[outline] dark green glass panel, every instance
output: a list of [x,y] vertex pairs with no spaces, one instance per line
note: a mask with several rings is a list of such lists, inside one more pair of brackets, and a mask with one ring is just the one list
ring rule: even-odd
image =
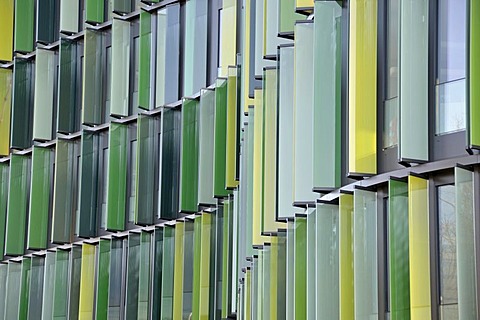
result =
[[38,147],[33,147],[32,166],[32,172],[30,198],[30,204],[28,230],[28,240],[27,245],[28,249],[45,249],[47,245],[48,217],[50,211],[51,203],[52,167],[53,153],[51,149]]
[[173,302],[174,280],[174,273],[175,237],[175,228],[169,226],[165,226],[164,230],[163,249],[162,277],[161,304],[161,319],[172,319],[173,313]]
[[118,231],[124,230],[125,220],[127,181],[127,153],[128,143],[127,138],[128,130],[128,126],[123,124],[111,123],[110,127],[109,144],[108,180],[107,191],[107,216],[106,229]]
[[198,190],[198,136],[197,109],[199,102],[196,100],[185,99],[182,106],[182,122],[181,165],[181,175],[180,207],[180,211],[185,212],[196,212],[198,209],[198,200],[197,202]]
[[185,222],[184,247],[184,252],[183,283],[183,319],[188,318],[192,313],[193,289],[193,280],[194,258],[194,225],[193,221],[189,220]]
[[77,64],[78,56],[78,46],[76,42],[64,39],[60,39],[59,70],[58,93],[57,120],[57,131],[63,133],[70,133],[78,131],[78,127],[80,115],[80,110],[81,106],[78,102],[78,86],[79,86],[77,73],[80,72]]
[[12,154],[10,160],[9,195],[8,203],[7,220],[5,247],[5,255],[24,255],[26,222],[28,207],[28,195],[30,184],[30,160],[28,156],[25,156]]
[[179,206],[180,161],[181,122],[181,111],[173,109],[164,109],[162,116],[163,127],[162,136],[162,153],[161,198],[161,218],[170,219],[174,219],[178,216]]
[[55,270],[56,252],[46,252],[44,275],[43,297],[42,304],[42,314],[41,312],[42,319],[52,319],[53,315],[54,287],[55,289]]
[[81,276],[82,246],[74,246],[71,251],[70,277],[69,298],[69,307],[68,309],[69,319],[79,319],[79,308],[80,286]]
[[69,251],[57,250],[55,260],[55,273],[53,301],[53,319],[67,319],[68,300],[68,293],[69,279],[68,275],[69,271]]
[[135,224],[144,225],[152,224],[153,222],[155,209],[154,207],[155,187],[155,161],[156,157],[154,152],[155,148],[157,119],[139,115],[137,122],[137,150],[136,187],[137,193],[135,207]]
[[29,297],[30,281],[31,273],[31,258],[23,258],[21,265],[21,282],[19,302],[19,315],[18,319],[27,319],[28,315]]
[[81,163],[80,192],[79,216],[78,235],[81,237],[92,237],[96,235],[97,231],[97,207],[98,181],[98,171],[99,147],[98,143],[99,137],[98,135],[90,132],[84,131],[82,135]]
[[132,0],[113,0],[113,12],[121,14],[126,14],[132,12],[133,8],[132,4]]
[[59,34],[59,13],[60,1],[56,0],[42,0],[37,2],[37,42],[45,44],[49,44],[54,42],[58,40]]
[[140,234],[130,233],[128,237],[128,262],[126,280],[126,294],[125,311],[126,319],[137,319],[138,303],[139,275],[140,255]]
[[45,266],[45,257],[33,256],[31,262],[31,269],[29,283],[28,304],[28,319],[36,319],[40,318],[42,313],[43,299],[44,274]]
[[15,0],[15,12],[14,39],[14,51],[19,52],[29,52],[33,51],[34,39],[35,29],[34,31],[35,17],[35,0]]
[[140,261],[139,268],[138,299],[138,306],[137,319],[148,319],[150,310],[151,302],[151,238],[152,240],[151,233],[147,232],[142,232],[140,239]]
[[154,257],[152,258],[153,262],[153,279],[152,312],[152,319],[160,319],[161,313],[161,299],[162,277],[162,273],[163,267],[162,263],[163,259],[163,240],[164,235],[163,228],[156,228],[153,235],[154,241]]
[[408,207],[408,183],[395,180],[389,180],[389,206],[388,210],[389,236],[389,273],[390,295],[391,320],[410,319],[410,309],[409,248]]
[[120,319],[120,314],[124,312],[122,298],[122,285],[124,285],[124,278],[122,272],[125,268],[124,258],[124,250],[123,243],[128,240],[118,239],[112,239],[111,243],[110,256],[109,292],[108,299],[108,319]]
[[151,14],[145,11],[141,11],[140,16],[140,37],[139,76],[139,107],[145,109],[149,110],[152,106],[150,102],[151,100],[151,86],[152,82],[150,78],[150,71],[152,39],[152,21]]
[[72,221],[76,213],[75,198],[76,200],[75,192],[76,188],[75,184],[76,178],[75,165],[77,161],[75,153],[75,142],[63,140],[57,140],[56,148],[54,194],[54,200],[52,224],[52,237],[51,241],[55,243],[66,243],[70,242],[72,235]]
[[105,56],[103,40],[103,33],[101,32],[85,29],[84,65],[83,88],[83,94],[82,123],[92,125],[100,124],[102,121],[104,94],[104,83],[105,73],[104,75]]
[[14,63],[13,97],[12,102],[11,144],[11,148],[25,149],[31,146],[32,141],[34,94],[34,65],[32,61],[28,60],[15,58]]
[[97,274],[96,299],[96,310],[95,314],[97,320],[104,320],[108,319],[108,306],[109,286],[110,264],[110,240],[101,239],[99,245],[98,265]]
[[7,283],[6,287],[5,308],[4,319],[19,319],[20,294],[22,279],[21,273],[22,271],[22,264],[18,262],[10,262],[8,264]]
[[85,19],[87,23],[97,24],[98,23],[102,23],[104,20],[104,1],[98,0],[85,0]]
[[225,187],[225,183],[226,179],[225,175],[226,171],[226,146],[227,114],[227,81],[223,80],[218,80],[215,92],[216,96],[215,101],[215,116],[214,159],[214,197],[223,197],[229,194]]
[[[3,260],[4,251],[5,237],[6,220],[8,204],[9,182],[9,168],[8,163],[0,163],[0,259]],[[0,302],[2,301],[0,298]]]

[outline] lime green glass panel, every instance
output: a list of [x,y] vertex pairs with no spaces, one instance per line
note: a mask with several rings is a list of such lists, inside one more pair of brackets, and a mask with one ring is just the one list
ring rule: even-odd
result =
[[457,167],[455,169],[455,186],[456,240],[458,299],[458,309],[459,319],[474,319],[478,318],[476,292],[476,272],[477,266],[474,258],[476,253],[475,244],[475,223],[474,194],[474,173],[468,170]]
[[286,314],[286,319],[294,319],[295,315],[295,311],[294,307],[295,303],[295,239],[294,218],[290,218],[287,225],[286,240]]
[[389,234],[389,266],[390,302],[391,320],[402,319],[410,319],[410,291],[409,262],[409,233],[408,210],[408,186],[406,182],[394,180],[389,180],[389,205],[388,212]]
[[35,72],[35,89],[34,102],[33,125],[33,140],[51,140],[52,138],[53,110],[54,102],[54,92],[56,84],[55,79],[57,64],[57,56],[55,51],[37,49],[36,55]]
[[109,140],[108,172],[107,193],[107,214],[106,229],[118,231],[124,230],[125,224],[126,201],[127,187],[127,172],[128,126],[122,124],[110,123]]
[[104,320],[108,319],[108,305],[109,291],[110,269],[110,251],[111,241],[109,240],[101,239],[98,245],[97,251],[98,251],[97,273],[96,280],[95,305],[95,318],[99,320]]
[[201,217],[196,217],[194,221],[194,239],[193,274],[193,280],[192,303],[192,317],[199,320],[200,309],[199,311],[200,305],[200,264],[202,249],[202,241],[201,243],[202,236],[202,232]]
[[[30,288],[31,266],[32,262],[30,258],[25,257],[22,261],[21,266],[21,277],[20,288],[19,303],[18,308],[19,306],[18,313],[19,311],[18,319],[28,319],[29,295]],[[12,306],[6,306],[9,308]]]
[[60,6],[60,31],[67,33],[77,33],[79,30],[79,17],[80,5],[79,0],[62,0]]
[[212,247],[213,239],[212,235],[213,229],[213,219],[211,214],[203,213],[201,219],[201,243],[200,266],[200,284],[199,294],[200,292],[199,301],[199,319],[209,319],[210,315],[210,306],[214,300],[213,289],[211,285],[213,277],[212,274],[213,267],[212,263],[213,257],[213,253]]
[[173,319],[179,319],[183,318],[183,300],[184,272],[184,250],[185,228],[185,222],[180,222],[175,225],[175,238],[174,269],[175,267],[173,286]]
[[[8,204],[9,182],[9,168],[8,163],[0,163],[0,259],[3,260],[5,239],[6,225],[5,221],[6,221],[7,212]],[[0,298],[0,303],[2,301]]]
[[294,224],[294,309],[295,319],[306,319],[307,313],[307,240],[307,219],[303,217],[296,217]]
[[429,180],[409,175],[408,180],[409,208],[409,251],[410,291],[411,319],[416,320],[431,319],[431,286],[430,251],[428,189]]
[[94,0],[85,0],[85,19],[87,23],[90,23],[95,24],[104,22],[104,1]]
[[214,131],[215,135],[214,146],[214,184],[213,189],[215,198],[216,197],[228,196],[228,192],[225,187],[226,171],[226,147],[227,125],[227,86],[228,82],[227,80],[219,79],[216,84],[215,95],[215,127]]
[[220,52],[219,60],[220,72],[219,76],[224,77],[228,76],[228,67],[231,66],[236,65],[236,46],[237,24],[237,0],[224,0],[222,3],[222,9],[220,12],[221,30],[220,35],[221,35],[219,52]]
[[349,151],[348,174],[376,174],[377,167],[376,163],[377,141],[376,127],[377,75],[377,51],[371,49],[377,47],[377,0],[355,0],[350,3],[350,29],[349,52],[349,109],[348,113],[349,125]]
[[29,283],[28,302],[28,319],[40,318],[42,313],[43,305],[42,301],[43,295],[44,278],[45,266],[45,257],[39,256],[33,256],[31,259],[31,267]]
[[32,164],[29,214],[28,227],[28,236],[27,247],[30,249],[45,249],[47,246],[48,221],[52,197],[51,198],[52,176],[53,178],[52,171],[53,153],[51,149],[38,147],[33,148]]
[[184,50],[183,73],[183,96],[190,96],[200,91],[200,89],[206,86],[207,74],[207,46],[208,0],[187,0],[185,6],[185,27],[184,42],[183,46]]
[[377,235],[378,231],[377,220],[377,194],[374,192],[356,189],[354,192],[353,234],[354,252],[354,271],[355,275],[354,282],[354,293],[355,319],[365,319],[378,318],[379,313],[378,302],[378,271],[377,256],[378,252],[377,245]]
[[24,255],[26,222],[28,209],[28,195],[30,184],[30,158],[26,156],[12,154],[10,159],[9,192],[5,242],[5,255]]
[[15,0],[14,39],[14,51],[19,52],[29,52],[33,51],[34,40],[35,32],[35,0]]
[[83,81],[82,116],[82,120],[83,124],[94,125],[102,123],[103,97],[104,85],[103,81],[105,77],[104,75],[105,55],[103,48],[104,37],[102,32],[86,29],[84,39]]
[[180,211],[185,212],[196,212],[198,209],[198,202],[197,198],[198,194],[198,156],[199,152],[198,129],[198,124],[197,111],[199,107],[199,102],[196,100],[185,99],[182,106],[182,123],[181,162],[180,207]]
[[10,144],[10,120],[12,96],[12,86],[13,74],[10,69],[0,69],[0,114],[2,115],[0,118],[0,156],[5,156],[9,154]]
[[20,319],[20,314],[19,310],[20,304],[20,292],[22,285],[22,264],[18,262],[9,262],[8,265],[7,278],[5,292],[6,290],[5,301],[5,306],[4,319]]
[[315,164],[313,168],[314,186],[319,189],[339,188],[341,181],[341,74],[342,48],[341,44],[342,24],[342,7],[337,1],[315,1],[315,12],[316,16],[314,30],[314,80],[315,86],[313,119],[314,123],[313,134],[313,160]]
[[198,157],[198,202],[201,204],[208,204],[212,205],[216,202],[214,198],[214,173],[215,169],[214,164],[214,151],[215,129],[215,92],[211,90],[202,90],[197,116],[198,122],[198,137],[199,141],[198,146],[199,150]]
[[114,66],[111,71],[111,90],[110,94],[111,100],[111,107],[110,111],[112,115],[119,116],[126,116],[129,114],[130,88],[130,54],[131,50],[130,45],[131,39],[130,28],[131,22],[113,19],[112,32],[112,66]]
[[150,13],[141,10],[140,17],[140,31],[139,66],[139,97],[138,99],[139,107],[147,110],[152,109],[151,100],[151,84],[152,84],[150,71],[151,67],[152,38],[152,18]]
[[161,318],[166,318],[168,319],[173,317],[173,302],[174,286],[175,262],[175,227],[166,226],[164,229],[163,249],[162,270],[162,279],[161,302]]
[[0,7],[0,61],[12,61],[13,46],[14,26],[14,0],[6,0],[1,2]]
[[476,18],[480,11],[480,3],[473,1],[469,1],[469,37],[467,40],[467,48],[469,48],[468,57],[468,63],[469,67],[468,72],[468,101],[469,121],[467,138],[469,147],[473,147],[480,148],[480,92],[477,90],[480,79],[480,61],[476,58],[480,53],[480,21]]
[[353,261],[354,257],[353,242],[353,209],[354,202],[353,195],[349,194],[341,194],[339,201],[339,218],[338,222],[339,226],[338,242],[339,246],[339,313],[340,319],[354,319],[354,268]]
[[84,243],[82,246],[81,271],[80,289],[79,312],[79,319],[86,319],[93,318],[94,312],[95,276],[95,257],[96,246]]
[[[289,34],[293,34],[294,30],[295,21],[304,19],[304,16],[299,14],[295,13],[296,9],[296,0],[279,0],[278,15],[278,33],[281,35]],[[314,12],[317,14],[318,11]]]
[[238,181],[235,180],[237,162],[236,164],[237,155],[237,130],[241,130],[237,126],[238,122],[237,101],[237,68],[229,68],[227,84],[227,104],[226,143],[226,168],[225,185],[227,189],[232,189],[238,186]]
[[69,251],[57,250],[55,260],[54,274],[55,273],[54,279],[53,302],[53,319],[66,319],[67,317],[68,302],[69,270]]
[[18,58],[14,58],[13,88],[12,93],[12,104],[11,115],[12,119],[11,124],[11,148],[24,149],[29,148],[32,144],[33,113],[34,95],[34,65],[32,61]]
[[56,252],[51,251],[46,253],[44,272],[44,282],[42,298],[42,306],[41,315],[42,319],[52,319],[53,315],[54,288],[55,274],[55,260]]
[[314,58],[314,23],[297,23],[295,27],[295,56],[294,101],[294,189],[294,203],[300,203],[311,202],[318,196],[312,192],[314,184],[312,172],[314,166],[313,161],[313,135],[314,131],[313,127],[314,103],[314,74],[313,70]]

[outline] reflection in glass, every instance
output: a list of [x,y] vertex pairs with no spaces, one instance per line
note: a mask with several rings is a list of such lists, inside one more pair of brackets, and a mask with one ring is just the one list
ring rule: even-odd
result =
[[440,134],[453,132],[465,129],[466,123],[466,114],[465,109],[466,105],[465,100],[466,80],[464,79],[459,80],[443,84],[437,86],[436,94],[437,118],[436,133]]
[[396,97],[385,101],[384,106],[384,122],[383,127],[384,125],[383,136],[383,148],[387,148],[398,144],[398,127],[399,107],[398,105],[399,101],[398,96]]

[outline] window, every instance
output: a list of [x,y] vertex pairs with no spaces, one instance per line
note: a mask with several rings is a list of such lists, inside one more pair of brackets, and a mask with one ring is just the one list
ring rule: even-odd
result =
[[436,126],[435,133],[438,135],[464,130],[466,126],[465,99],[466,93],[466,0],[439,0],[438,4],[437,37],[437,62],[436,87]]

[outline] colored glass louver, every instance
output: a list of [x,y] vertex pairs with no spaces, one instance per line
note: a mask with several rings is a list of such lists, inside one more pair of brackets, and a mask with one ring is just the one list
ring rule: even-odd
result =
[[15,0],[6,0],[1,3],[0,18],[0,61],[11,61],[12,59],[13,46],[14,36],[14,4]]
[[10,122],[12,94],[13,78],[13,74],[11,70],[2,68],[0,71],[0,137],[0,155],[5,156],[9,154],[10,146]]

